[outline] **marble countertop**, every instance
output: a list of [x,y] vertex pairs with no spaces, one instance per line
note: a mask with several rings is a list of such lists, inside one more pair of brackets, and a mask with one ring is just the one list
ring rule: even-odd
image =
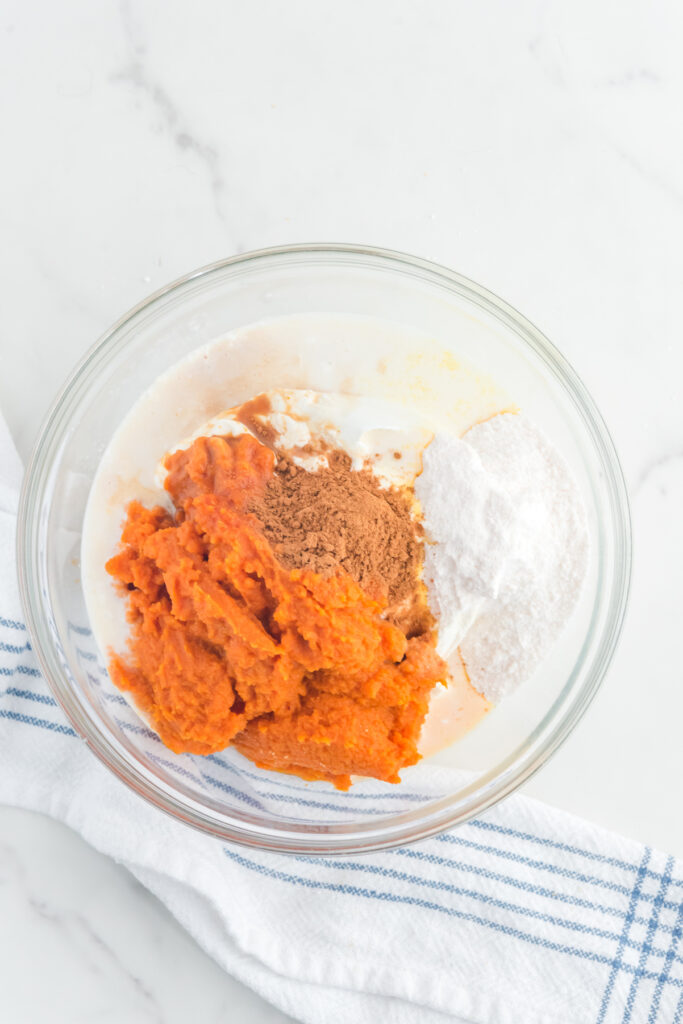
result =
[[[271,244],[320,240],[374,243],[435,259],[486,285],[528,315],[567,354],[600,405],[620,452],[632,499],[635,551],[632,597],[624,636],[601,691],[585,719],[551,763],[526,786],[527,793],[683,857],[682,775],[683,657],[680,643],[683,565],[683,349],[679,313],[683,227],[681,9],[675,0],[626,0],[620,5],[540,0],[478,4],[398,0],[203,2],[5,2],[0,16],[0,78],[7,103],[3,116],[2,273],[0,402],[24,458],[50,401],[76,360],[121,313],[166,281],[223,256]],[[124,1020],[128,1023],[237,1020],[262,1024],[286,1019],[220,971],[143,888],[59,824],[19,811],[0,808],[0,951],[3,962],[3,1018],[11,1022]],[[47,983],[34,984],[36,958]]]

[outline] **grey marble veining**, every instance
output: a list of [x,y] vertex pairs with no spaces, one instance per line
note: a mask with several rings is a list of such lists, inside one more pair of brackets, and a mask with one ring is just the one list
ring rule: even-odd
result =
[[129,0],[121,0],[119,8],[127,52],[127,63],[120,72],[111,74],[111,82],[129,83],[147,105],[158,117],[160,122],[156,130],[171,140],[181,153],[191,153],[205,166],[217,216],[224,224],[226,220],[222,204],[224,185],[218,153],[215,148],[194,135],[192,126],[161,81],[154,79],[149,72],[146,59],[147,47],[144,35]]
[[[127,871],[96,853],[67,828],[28,812],[4,808],[0,812],[0,954],[3,964],[3,1021],[13,1024],[44,1021],[86,1024],[100,1020],[138,1024],[179,1024],[194,1019],[216,1024],[231,1020],[280,1023],[289,1020],[224,973],[195,944],[166,911]],[[36,983],[35,970],[40,969],[41,983]]]
[[[683,857],[683,820],[672,809],[683,767],[679,730],[683,712],[680,581],[683,576],[683,343],[680,324],[683,193],[681,132],[683,8],[673,0],[625,0],[616,18],[611,5],[559,0],[496,0],[484,5],[384,0],[328,5],[317,0],[143,4],[113,0],[22,3],[10,0],[0,10],[0,88],[4,94],[1,226],[0,403],[25,457],[48,404],[71,367],[102,332],[130,306],[174,277],[234,252],[285,242],[335,240],[386,245],[443,262],[491,288],[529,316],[564,351],[592,392],[616,441],[631,492],[635,550],[632,596],[623,641],[591,711],[555,758],[527,787],[534,795]],[[19,810],[0,809],[0,960],[3,964],[3,1018],[12,1024],[85,1022],[285,1021],[282,1016],[223,974],[141,886],[62,827]],[[35,962],[46,982],[35,985]]]

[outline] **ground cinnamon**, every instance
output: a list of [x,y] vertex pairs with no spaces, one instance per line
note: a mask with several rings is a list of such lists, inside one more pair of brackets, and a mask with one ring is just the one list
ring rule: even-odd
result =
[[[399,490],[382,488],[373,474],[368,470],[353,471],[349,456],[342,451],[333,450],[326,452],[328,466],[311,473],[297,466],[285,455],[279,456],[275,470],[264,491],[249,503],[248,508],[259,520],[265,535],[281,563],[287,568],[308,569],[325,575],[341,567],[368,593],[374,593],[388,601],[390,619],[393,613],[415,617],[419,570],[422,562],[422,546],[418,533],[418,526],[412,518],[410,499]],[[423,632],[411,624],[409,632]]]

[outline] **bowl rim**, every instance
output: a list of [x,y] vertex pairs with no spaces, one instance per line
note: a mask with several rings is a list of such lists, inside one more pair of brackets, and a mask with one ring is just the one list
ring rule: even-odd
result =
[[[596,695],[613,656],[624,623],[630,585],[632,537],[628,495],[623,473],[609,430],[581,379],[549,339],[515,308],[479,284],[437,263],[390,249],[344,243],[301,243],[260,249],[221,259],[175,279],[130,308],[88,349],[60,389],[42,423],[26,469],[18,508],[17,563],[20,595],[32,646],[49,687],[79,736],[110,771],[151,804],[200,831],[239,845],[284,853],[333,854],[365,853],[420,841],[467,821],[508,796],[541,768],[568,737]],[[190,283],[242,265],[246,268],[281,261],[316,261],[325,259],[384,266],[439,285],[476,304],[528,345],[561,385],[593,443],[601,465],[615,529],[610,600],[605,610],[603,631],[593,665],[575,701],[553,722],[554,711],[574,686],[581,667],[581,655],[551,708],[534,730],[520,759],[520,748],[453,797],[438,799],[417,810],[350,825],[316,826],[315,830],[294,827],[254,828],[236,815],[218,814],[169,791],[125,758],[102,731],[95,729],[72,696],[54,636],[48,626],[49,606],[45,609],[46,593],[34,584],[40,577],[40,511],[61,437],[82,392],[99,367],[129,340],[125,330],[138,318],[170,296],[183,291]]]

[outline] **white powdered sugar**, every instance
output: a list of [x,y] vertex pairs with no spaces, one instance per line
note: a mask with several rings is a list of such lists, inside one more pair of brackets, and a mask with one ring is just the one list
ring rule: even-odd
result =
[[424,577],[428,586],[430,603],[439,623],[438,650],[444,657],[460,643],[488,600],[496,598],[499,592],[506,554],[511,544],[515,512],[511,499],[486,469],[473,447],[451,434],[436,435],[424,452],[422,474],[417,478],[415,492],[421,503],[426,534]]
[[458,644],[472,684],[494,704],[532,674],[566,624],[578,600],[587,567],[588,541],[585,511],[578,487],[565,461],[535,425],[521,414],[501,414],[469,430],[461,441],[439,434],[424,452],[423,471],[415,486],[422,507],[428,543],[425,558],[425,576],[433,609],[439,620],[439,647],[443,654]]

